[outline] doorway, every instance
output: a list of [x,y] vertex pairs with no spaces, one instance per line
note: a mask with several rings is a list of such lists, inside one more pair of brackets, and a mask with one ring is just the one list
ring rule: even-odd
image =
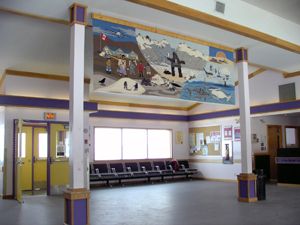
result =
[[15,175],[13,180],[14,186],[14,195],[18,201],[23,202],[23,195],[44,195],[61,194],[69,186],[69,165],[68,161],[69,153],[69,139],[68,124],[61,122],[30,121],[14,120],[14,127],[14,173]]
[[273,181],[277,181],[277,166],[276,162],[277,150],[278,148],[282,148],[282,127],[279,125],[269,125],[267,126],[268,146],[268,150],[270,157],[270,180]]
[[48,142],[47,134],[47,124],[28,124],[24,123],[20,134],[18,135],[21,140],[18,142],[20,143],[19,147],[20,151],[19,153],[20,163],[23,167],[19,170],[20,174],[20,187],[22,194],[31,195],[42,194],[46,194],[47,188],[47,140]]

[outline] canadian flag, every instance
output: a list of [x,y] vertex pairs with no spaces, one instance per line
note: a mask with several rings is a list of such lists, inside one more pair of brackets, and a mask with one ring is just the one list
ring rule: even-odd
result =
[[102,33],[100,36],[103,41],[106,41],[107,40],[107,36],[106,35]]

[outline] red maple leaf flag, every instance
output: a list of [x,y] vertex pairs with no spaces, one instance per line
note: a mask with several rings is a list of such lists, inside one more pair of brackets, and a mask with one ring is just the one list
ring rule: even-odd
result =
[[106,35],[102,33],[101,35],[100,35],[102,40],[105,41],[107,40],[107,36]]

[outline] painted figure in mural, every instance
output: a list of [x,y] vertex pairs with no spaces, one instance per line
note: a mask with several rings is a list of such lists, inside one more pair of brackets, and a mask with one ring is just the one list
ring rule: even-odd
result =
[[107,74],[111,74],[112,70],[111,63],[111,58],[112,57],[108,56],[106,62],[106,72]]
[[128,90],[128,85],[126,80],[124,83],[124,89],[127,90]]
[[118,71],[120,76],[127,76],[126,67],[126,62],[125,55],[122,55],[120,59],[118,59]]
[[151,68],[148,62],[146,66],[145,65],[146,77],[149,78],[150,78],[152,74],[151,72]]
[[138,62],[137,66],[139,77],[143,77],[144,67],[143,63],[141,62],[143,61],[139,61],[139,64]]
[[138,83],[135,83],[134,88],[133,86],[135,92],[136,91],[138,90]]
[[136,72],[136,61],[134,60],[130,60],[129,63],[129,73],[131,76],[135,76]]
[[180,60],[177,54],[175,53],[177,52],[173,52],[173,56],[172,58],[168,57],[167,58],[171,63],[172,76],[175,76],[175,68],[177,67],[178,69],[179,77],[183,77],[182,75],[181,64],[185,64],[185,61]]

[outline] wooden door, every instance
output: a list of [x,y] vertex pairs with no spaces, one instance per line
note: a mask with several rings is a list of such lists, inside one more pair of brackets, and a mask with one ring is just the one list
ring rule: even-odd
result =
[[276,157],[277,153],[277,149],[282,147],[282,129],[280,125],[269,125],[267,126],[268,144],[268,150],[270,157],[270,179],[273,180],[277,180],[277,166],[275,162]]

